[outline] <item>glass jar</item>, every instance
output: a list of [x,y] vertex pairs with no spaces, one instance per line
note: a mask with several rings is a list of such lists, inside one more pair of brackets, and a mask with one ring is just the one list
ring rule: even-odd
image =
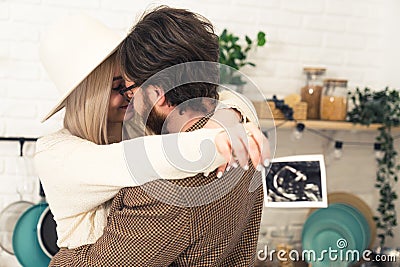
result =
[[321,98],[321,104],[320,106],[321,112],[320,116],[322,120],[341,121],[345,120],[347,115],[347,99],[348,95],[347,84],[347,80],[337,79],[324,79],[324,85],[323,94]]
[[278,229],[271,231],[271,243],[272,247],[276,252],[274,256],[273,261],[280,267],[294,267],[293,256],[294,255],[290,253],[293,249],[292,242],[294,235],[294,233],[287,225],[283,227],[278,227]]
[[323,87],[322,75],[325,73],[326,69],[324,68],[304,68],[304,72],[307,77],[305,86],[301,88],[301,101],[306,102],[307,104],[307,119],[320,119],[320,109],[321,95]]

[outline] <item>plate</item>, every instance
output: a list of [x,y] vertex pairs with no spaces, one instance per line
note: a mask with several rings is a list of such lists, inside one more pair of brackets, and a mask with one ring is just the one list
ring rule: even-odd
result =
[[14,229],[12,240],[13,249],[16,257],[20,264],[25,267],[44,267],[48,266],[50,262],[50,258],[45,254],[41,248],[38,240],[37,231],[37,227],[39,219],[41,215],[48,205],[47,203],[40,203],[33,206],[23,213],[22,215],[18,220],[16,225]]
[[50,258],[51,258],[59,251],[59,247],[57,245],[57,238],[58,240],[56,229],[57,224],[56,223],[48,205],[47,208],[43,211],[39,220],[37,228],[38,240],[41,247],[44,253]]
[[359,251],[363,251],[368,248],[371,238],[370,233],[370,229],[369,225],[367,221],[364,217],[365,216],[355,208],[354,207],[347,204],[341,203],[337,203],[333,204],[336,208],[344,210],[346,212],[353,217],[354,220],[357,221],[357,225],[356,229],[353,229],[356,231],[360,229],[361,233],[359,237],[361,241],[362,238],[361,246],[357,249],[359,249]]
[[[347,204],[357,209],[363,215],[367,222],[369,226],[370,230],[370,241],[368,246],[369,250],[373,248],[377,231],[376,229],[376,225],[373,219],[374,214],[369,206],[361,199],[357,196],[351,193],[343,192],[334,192],[328,194],[328,204],[338,203],[342,203]],[[313,212],[318,209],[310,209],[309,216]]]
[[332,250],[336,250],[335,254],[341,261],[335,263],[345,264],[350,263],[352,259],[347,260],[343,255],[347,255],[346,252],[350,250],[356,250],[360,252],[359,256],[365,248],[366,249],[370,239],[370,230],[367,222],[359,212],[354,208],[346,204],[340,203],[329,204],[328,208],[323,209],[319,209],[312,213],[307,219],[304,225],[302,235],[302,244],[303,250],[311,251],[315,253],[317,260],[310,260],[314,266],[330,266],[331,262],[328,252]]

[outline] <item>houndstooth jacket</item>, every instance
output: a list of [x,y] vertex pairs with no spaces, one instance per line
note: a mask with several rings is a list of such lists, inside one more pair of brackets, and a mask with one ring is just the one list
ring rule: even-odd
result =
[[[74,249],[62,248],[52,259],[49,266],[69,266],[73,267],[82,266],[144,266],[148,267],[157,266],[225,266],[233,267],[246,266],[254,266],[255,256],[262,210],[263,196],[261,174],[252,167],[247,171],[237,168],[228,172],[221,178],[217,178],[215,172],[206,177],[201,174],[188,178],[179,180],[157,180],[138,187],[122,188],[113,200],[103,236],[93,244],[81,246]],[[192,131],[203,127],[207,120],[206,116],[187,131]]]

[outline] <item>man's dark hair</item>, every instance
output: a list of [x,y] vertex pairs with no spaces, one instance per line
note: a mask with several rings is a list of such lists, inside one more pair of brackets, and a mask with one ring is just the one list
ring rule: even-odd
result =
[[[143,16],[139,22],[132,28],[130,33],[121,45],[118,53],[124,75],[137,86],[140,86],[157,73],[178,64],[196,61],[205,61],[218,62],[219,54],[218,36],[214,32],[212,24],[203,17],[199,15],[184,9],[179,9],[161,6]],[[189,68],[185,68],[183,72],[169,73],[165,75],[160,75],[155,79],[152,78],[147,85],[158,85],[166,91],[165,97],[169,104],[176,106],[190,99],[204,97],[218,99],[217,85],[212,83],[196,82],[180,85],[180,80],[198,81],[199,73],[203,70]],[[215,77],[219,77],[217,66],[212,72]],[[218,78],[216,78],[212,81],[218,82]],[[209,69],[205,71],[210,73]]]

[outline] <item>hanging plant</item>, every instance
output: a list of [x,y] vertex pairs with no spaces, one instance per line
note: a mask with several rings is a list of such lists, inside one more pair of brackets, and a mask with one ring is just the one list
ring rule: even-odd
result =
[[376,182],[375,186],[379,191],[380,196],[377,211],[379,215],[374,217],[378,232],[377,233],[380,240],[380,247],[383,248],[388,237],[394,237],[393,230],[397,225],[397,216],[394,202],[398,197],[395,187],[398,180],[398,173],[400,166],[396,161],[397,152],[394,147],[394,140],[392,134],[392,128],[400,125],[400,96],[397,90],[386,88],[384,90],[372,92],[368,87],[361,91],[358,87],[354,93],[349,93],[351,101],[354,106],[353,110],[348,113],[349,119],[351,122],[369,125],[372,123],[379,123],[383,125],[378,129],[379,133],[376,139],[382,151],[383,156],[377,159],[378,168],[376,174]]

